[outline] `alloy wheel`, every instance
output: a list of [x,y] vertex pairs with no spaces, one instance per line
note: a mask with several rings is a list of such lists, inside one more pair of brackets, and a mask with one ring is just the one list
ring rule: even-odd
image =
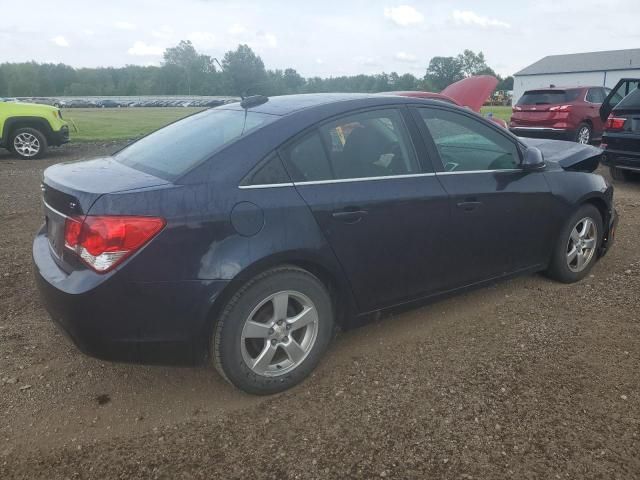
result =
[[40,152],[41,147],[40,142],[36,136],[30,133],[24,132],[17,135],[14,139],[13,144],[15,151],[19,154],[24,157],[32,157],[36,155]]
[[273,377],[282,375],[293,370],[303,362],[314,346],[318,331],[318,315],[316,307],[310,299],[302,293],[294,291],[283,291],[270,295],[257,305],[245,321],[241,336],[241,348],[242,356],[247,366],[255,373],[259,375]]
[[589,264],[594,256],[597,244],[598,230],[595,221],[588,216],[578,221],[572,230],[567,244],[566,255],[568,268],[573,272],[577,273],[583,271]]
[[578,143],[583,144],[589,144],[590,140],[590,131],[589,127],[585,126],[584,126],[579,130],[578,137]]

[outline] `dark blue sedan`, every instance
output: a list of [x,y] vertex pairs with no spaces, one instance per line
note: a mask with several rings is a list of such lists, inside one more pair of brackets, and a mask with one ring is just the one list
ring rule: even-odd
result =
[[33,252],[40,292],[50,315],[84,352],[104,359],[169,363],[210,360],[228,381],[246,391],[263,395],[283,390],[303,380],[319,362],[337,327],[348,327],[378,311],[428,300],[516,275],[542,271],[565,283],[582,279],[613,240],[616,221],[612,187],[595,173],[601,150],[568,142],[520,139],[469,110],[438,101],[396,96],[341,94],[320,94],[253,98],[201,112],[156,131],[111,156],[83,162],[56,165],[47,169],[42,183],[45,223],[34,239]]

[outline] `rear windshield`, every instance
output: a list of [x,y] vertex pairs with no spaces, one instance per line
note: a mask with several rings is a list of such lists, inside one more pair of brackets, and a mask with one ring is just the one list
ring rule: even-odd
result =
[[114,155],[115,159],[126,165],[169,180],[175,180],[195,166],[211,156],[215,151],[244,135],[276,120],[278,116],[240,110],[211,109],[188,117],[165,127],[139,140]]
[[569,90],[542,90],[528,91],[521,97],[517,103],[517,105],[537,105],[556,104],[570,102],[575,100],[579,97],[580,90],[576,89],[571,89]]
[[636,88],[621,100],[615,108],[617,110],[630,109],[640,109],[640,88]]

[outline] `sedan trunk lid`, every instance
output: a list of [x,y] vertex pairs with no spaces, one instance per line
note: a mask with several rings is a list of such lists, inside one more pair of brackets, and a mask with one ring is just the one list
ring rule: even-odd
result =
[[116,193],[136,189],[166,185],[168,181],[126,166],[116,161],[110,156],[89,161],[58,164],[45,169],[42,186],[46,231],[53,257],[59,265],[64,266],[64,234],[66,217],[85,216],[99,197],[108,193]]

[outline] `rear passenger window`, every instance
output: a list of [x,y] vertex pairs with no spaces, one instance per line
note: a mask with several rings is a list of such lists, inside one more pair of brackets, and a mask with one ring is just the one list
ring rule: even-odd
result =
[[318,132],[315,131],[283,150],[283,156],[288,172],[294,182],[329,180],[334,178]]
[[400,112],[394,109],[385,109],[350,115],[323,125],[317,130],[284,149],[282,153],[288,173],[294,182],[382,177],[420,173],[420,167],[417,161],[410,138],[402,119]]
[[419,173],[419,168],[410,139],[399,112],[394,109],[385,109],[351,115],[324,125],[320,129],[329,153],[331,167],[336,179],[380,177]]
[[250,172],[242,183],[242,185],[266,185],[287,183],[291,182],[290,178],[285,170],[279,157],[277,154],[274,153],[269,156],[255,168]]

